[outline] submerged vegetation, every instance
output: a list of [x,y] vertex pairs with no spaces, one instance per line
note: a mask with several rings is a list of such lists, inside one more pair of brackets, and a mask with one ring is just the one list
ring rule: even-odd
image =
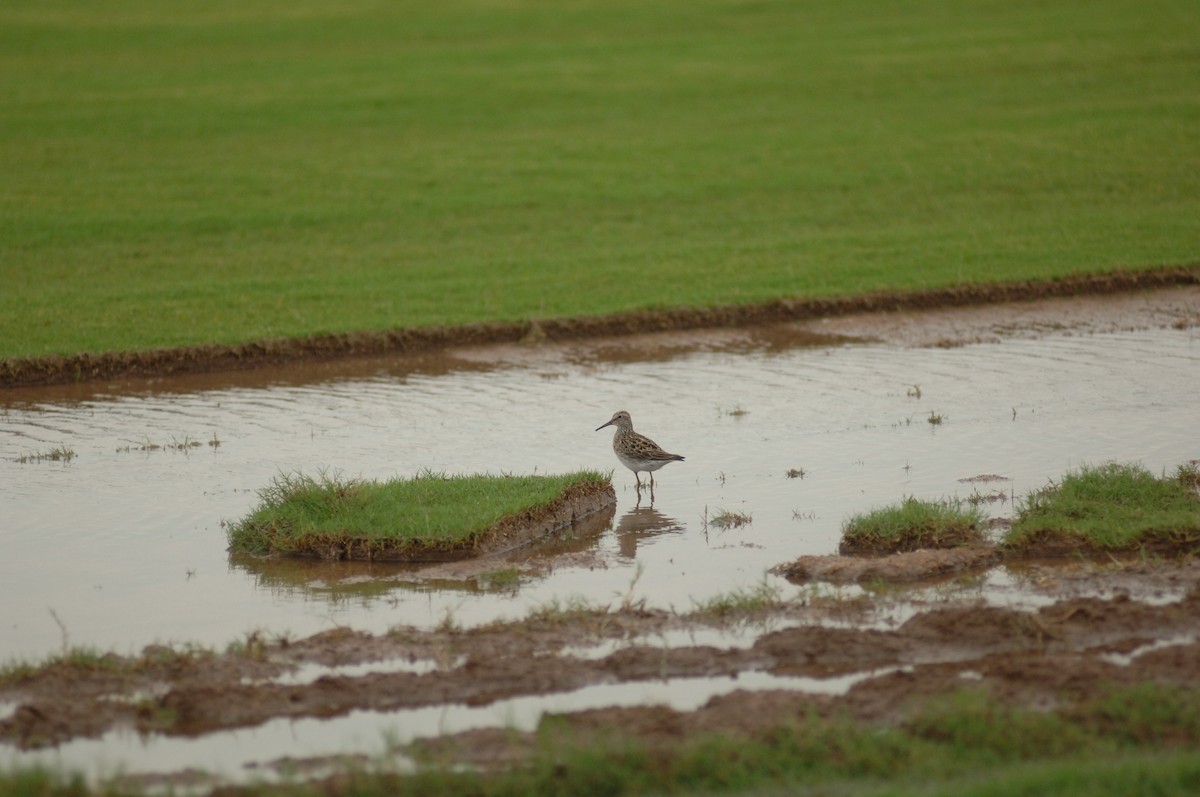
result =
[[752,523],[753,519],[751,513],[724,509],[718,510],[709,517],[706,506],[703,521],[705,527],[711,526],[721,530],[739,528]]
[[1062,481],[1028,495],[1004,541],[1007,547],[1018,550],[1037,545],[1057,545],[1095,551],[1130,551],[1146,549],[1168,552],[1197,551],[1200,547],[1200,500],[1191,486],[1196,478],[1195,465],[1181,465],[1173,477],[1156,477],[1141,465],[1109,463],[1098,467],[1084,467],[1065,476]]
[[274,553],[318,555],[335,558],[384,558],[405,552],[468,550],[512,524],[539,522],[540,514],[550,510],[570,493],[592,494],[611,490],[609,477],[597,471],[582,471],[558,476],[456,476],[427,472],[409,479],[400,478],[382,482],[342,478],[324,473],[314,477],[300,473],[282,474],[259,492],[260,503],[249,516],[227,527],[231,550],[259,554]]
[[23,454],[15,458],[14,461],[20,464],[36,463],[50,461],[58,461],[69,462],[76,457],[76,451],[62,444],[46,451],[34,451]]
[[841,550],[846,553],[886,553],[931,548],[953,547],[983,541],[981,526],[985,518],[984,514],[973,506],[964,507],[960,501],[924,501],[909,496],[898,506],[884,507],[853,516],[844,523]]

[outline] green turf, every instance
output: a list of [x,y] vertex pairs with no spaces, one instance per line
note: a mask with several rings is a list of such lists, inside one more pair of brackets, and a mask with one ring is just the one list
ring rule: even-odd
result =
[[269,552],[304,553],[323,543],[363,542],[373,549],[447,549],[471,546],[497,522],[509,516],[548,505],[570,487],[581,486],[600,488],[610,480],[598,472],[583,471],[559,476],[449,476],[433,473],[385,481],[347,480],[325,475],[312,477],[301,474],[281,475],[259,492],[260,504],[246,517],[227,527],[231,550],[260,554]]
[[786,295],[829,295],[1196,262],[1200,257],[1200,28],[1193,0],[1040,0],[762,1],[460,0],[449,3],[289,0],[172,5],[140,0],[95,5],[77,0],[9,0],[0,14],[0,357],[129,349],[340,331],[744,302]]
[[1047,541],[1074,541],[1083,547],[1101,551],[1130,551],[1146,547],[1157,550],[1194,553],[1200,549],[1200,500],[1191,484],[1196,472],[1195,466],[1181,466],[1174,477],[1157,478],[1141,465],[1110,463],[1096,467],[1086,466],[1068,474],[1057,484],[1029,494],[1005,537],[1005,544],[1016,549]]
[[843,523],[841,549],[846,552],[887,552],[916,550],[923,548],[947,548],[982,541],[983,537],[980,527],[986,516],[978,508],[965,506],[960,502],[936,502],[907,497],[900,504],[877,508],[865,513],[853,515]]

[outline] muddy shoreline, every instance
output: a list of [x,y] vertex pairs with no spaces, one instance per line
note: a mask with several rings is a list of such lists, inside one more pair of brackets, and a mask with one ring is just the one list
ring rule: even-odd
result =
[[[183,737],[258,725],[275,718],[334,717],[358,710],[393,711],[443,704],[487,705],[511,697],[569,692],[592,685],[685,678],[736,678],[747,671],[822,679],[856,674],[862,677],[841,695],[780,690],[736,691],[689,713],[656,706],[579,712],[569,720],[587,727],[602,723],[641,735],[681,739],[696,731],[738,733],[771,728],[814,710],[825,717],[838,712],[875,724],[899,722],[928,697],[957,690],[967,682],[1009,705],[1045,709],[1096,696],[1110,686],[1151,680],[1161,684],[1193,685],[1200,652],[1200,561],[1119,565],[1030,565],[1025,574],[1046,603],[1033,610],[987,605],[969,597],[936,601],[914,600],[908,618],[893,628],[875,615],[885,600],[854,597],[785,601],[731,616],[700,612],[682,615],[634,606],[533,614],[524,620],[465,630],[400,627],[379,636],[341,628],[300,640],[252,638],[239,648],[222,653],[149,646],[137,657],[109,655],[92,662],[58,661],[0,685],[0,700],[17,706],[0,724],[0,741],[21,749],[38,749],[120,728]],[[460,760],[491,760],[518,737],[508,728],[441,738]],[[663,645],[667,632],[693,633],[736,626],[762,630],[750,646]],[[308,682],[290,682],[287,676],[306,664],[331,668]],[[379,671],[344,676],[335,668],[379,662]],[[399,672],[387,662],[407,664]]]
[[271,365],[380,354],[429,352],[454,347],[497,344],[557,342],[642,333],[737,327],[838,317],[867,313],[887,313],[985,305],[1061,297],[1097,296],[1200,284],[1200,264],[1143,271],[1122,271],[1049,280],[963,286],[933,290],[820,299],[790,298],[755,304],[633,312],[599,316],[392,330],[380,332],[320,335],[306,338],[261,340],[234,345],[210,345],[131,352],[110,352],[0,360],[0,388],[75,383],[97,380],[242,370]]

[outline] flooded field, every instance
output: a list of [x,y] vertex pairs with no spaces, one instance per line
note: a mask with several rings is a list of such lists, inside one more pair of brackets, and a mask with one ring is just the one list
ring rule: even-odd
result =
[[[547,606],[631,604],[684,613],[720,596],[768,585],[787,597],[801,590],[766,571],[801,554],[835,553],[845,518],[905,498],[975,497],[992,516],[1010,516],[1016,499],[1077,466],[1107,461],[1140,462],[1156,473],[1200,456],[1196,397],[1200,394],[1200,291],[1180,289],[1147,296],[950,311],[923,317],[866,317],[748,329],[611,338],[583,343],[460,349],[422,357],[347,360],[241,373],[0,391],[0,656],[38,660],[73,644],[134,655],[150,644],[194,644],[223,648],[254,633],[299,638],[341,627],[377,635],[399,625],[427,631],[519,619]],[[222,525],[246,514],[275,475],[297,471],[382,479],[421,472],[558,473],[579,468],[613,468],[618,506],[547,544],[477,564],[423,566],[230,558]],[[78,766],[206,766],[231,771],[285,754],[375,751],[383,730],[399,723],[408,737],[504,722],[527,728],[547,709],[644,704],[652,695],[686,710],[733,686],[703,678],[591,687],[562,696],[520,696],[482,707],[414,707],[397,714],[352,713],[337,720],[287,719],[199,739],[158,737],[122,743],[109,736],[68,743],[57,760]],[[621,408],[630,411],[636,429],[687,459],[656,472],[656,494],[640,493],[611,450],[611,429],[592,431]],[[1005,607],[1040,605],[1017,571],[999,567],[963,588]],[[865,670],[819,685],[767,672],[734,684],[741,689],[846,690]],[[711,522],[720,511],[745,513],[751,522],[723,531]],[[739,644],[722,632],[720,646]]]

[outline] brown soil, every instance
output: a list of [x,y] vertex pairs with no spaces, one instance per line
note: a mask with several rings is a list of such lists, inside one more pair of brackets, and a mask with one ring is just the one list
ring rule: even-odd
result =
[[[1062,708],[1100,695],[1110,686],[1148,682],[1194,686],[1200,658],[1200,561],[1088,561],[1072,557],[1053,564],[1009,561],[1003,565],[1039,609],[985,605],[969,587],[936,596],[899,586],[884,595],[841,597],[816,592],[746,615],[723,617],[642,610],[540,612],[522,621],[467,630],[401,628],[382,636],[339,629],[300,640],[250,638],[238,653],[196,653],[151,646],[137,656],[57,662],[22,674],[12,670],[0,680],[0,706],[16,707],[0,716],[0,742],[24,748],[46,747],[124,727],[182,737],[258,725],[275,718],[334,717],[358,710],[384,711],[450,704],[486,705],[511,697],[566,692],[594,684],[705,676],[735,678],[747,671],[819,678],[856,673],[862,679],[842,694],[781,690],[736,690],[687,713],[656,705],[573,713],[564,720],[582,731],[615,730],[666,746],[697,733],[755,734],[816,712],[883,724],[900,721],[930,698],[970,685],[1013,707]],[[793,320],[808,313],[841,317],[793,325],[780,335],[792,346],[797,335],[881,337],[917,345],[955,345],[1079,324],[1079,333],[1141,325],[1196,326],[1200,319],[1196,269],[1105,277],[1086,284],[1093,293],[1147,286],[1147,280],[1188,287],[1068,303],[1034,302],[972,307],[992,291],[1007,301],[1080,290],[1079,281],[982,289],[848,303],[775,303],[758,315]],[[998,553],[989,546],[967,546],[946,551],[917,551],[879,559],[807,556],[787,566],[797,578],[857,581],[927,579],[958,570],[993,567]],[[531,749],[532,736],[501,727],[441,738],[428,745],[452,760],[484,766],[508,763]],[[544,325],[547,336],[644,331],[705,323],[706,313],[727,313],[728,325],[755,318],[750,307]],[[663,646],[665,632],[699,630],[730,624],[759,631],[751,647]],[[5,363],[7,385],[73,377],[79,364]],[[291,683],[284,676],[305,663],[335,666],[379,662],[381,671],[351,676],[334,671],[308,683]],[[193,358],[180,368],[242,366],[264,360],[227,354]],[[914,317],[903,312],[850,316],[872,306],[935,304],[944,309]],[[488,339],[481,328],[452,335],[419,337],[419,346]],[[629,335],[597,346],[663,346],[662,337]],[[77,370],[85,378],[121,370],[115,359]],[[125,369],[128,374],[178,361],[165,355]],[[483,563],[449,563],[424,569],[432,575]],[[280,351],[279,357],[310,356],[317,348]],[[424,664],[424,669],[396,672],[396,662]],[[571,558],[580,552],[562,548],[545,556]],[[501,359],[525,347],[502,347]],[[331,344],[326,353],[351,351]]]
[[[531,345],[599,337],[856,317],[865,314],[905,314],[933,309],[965,308],[1059,297],[1100,296],[1131,291],[1200,284],[1200,265],[1143,271],[1124,271],[1051,280],[963,286],[906,293],[885,293],[843,298],[783,299],[755,304],[633,312],[593,317],[563,318],[325,335],[296,339],[261,340],[235,345],[211,345],[132,352],[112,352],[0,360],[0,387],[58,384],[131,377],[160,376],[257,368],[268,365],[354,356],[433,351],[453,347],[522,342]],[[1196,312],[1179,323],[1197,324]],[[823,331],[836,335],[836,325]],[[948,337],[951,346],[963,341]]]
[[996,546],[984,543],[949,548],[916,550],[874,557],[850,556],[802,556],[792,562],[773,568],[773,572],[797,583],[824,581],[833,583],[906,582],[925,580],[953,573],[983,568],[996,564],[1001,558],[1001,552]]

